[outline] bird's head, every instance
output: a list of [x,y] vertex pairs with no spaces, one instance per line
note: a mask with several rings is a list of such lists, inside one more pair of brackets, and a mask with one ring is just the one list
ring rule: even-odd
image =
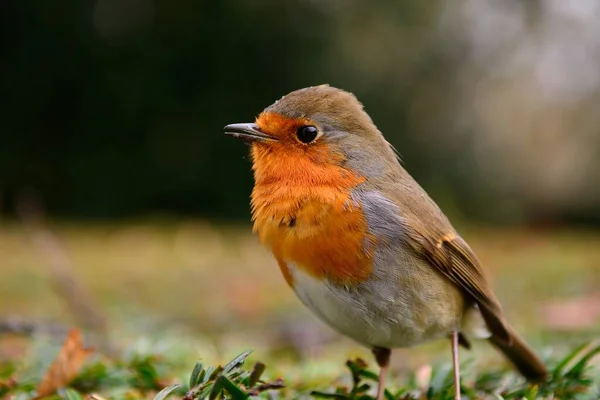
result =
[[288,178],[310,181],[317,185],[321,179],[330,180],[338,173],[345,171],[357,178],[374,179],[386,175],[386,171],[398,165],[394,151],[364,110],[362,105],[353,94],[327,85],[321,85],[293,91],[266,108],[256,119],[254,123],[244,123],[227,125],[224,130],[226,134],[245,140],[251,144],[253,165],[257,183],[262,179],[274,180],[282,173]]

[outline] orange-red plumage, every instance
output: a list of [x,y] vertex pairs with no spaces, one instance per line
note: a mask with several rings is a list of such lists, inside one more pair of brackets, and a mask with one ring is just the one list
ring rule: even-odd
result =
[[350,196],[350,190],[366,180],[332,162],[343,157],[324,145],[306,146],[294,140],[293,136],[299,126],[309,124],[310,120],[287,118],[278,114],[266,112],[260,115],[256,122],[261,131],[279,138],[279,142],[274,142],[266,146],[253,146],[252,153],[256,181],[252,196],[252,203],[254,218],[254,230],[258,232],[261,241],[271,249],[289,285],[293,285],[293,280],[285,262],[292,262],[312,276],[320,278],[326,276],[340,284],[353,284],[366,280],[372,269],[372,255],[364,248],[369,239],[366,221],[359,204],[354,203]]
[[256,124],[260,127],[262,132],[269,134],[281,140],[291,140],[297,129],[300,126],[309,124],[312,122],[305,118],[288,118],[278,113],[265,111],[259,115],[256,120]]

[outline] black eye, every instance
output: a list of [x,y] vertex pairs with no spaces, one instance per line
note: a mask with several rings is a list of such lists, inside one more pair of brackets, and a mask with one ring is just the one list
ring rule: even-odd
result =
[[313,141],[316,137],[318,134],[318,130],[315,126],[309,125],[305,125],[307,126],[302,126],[298,128],[296,135],[299,140],[304,143],[309,143]]

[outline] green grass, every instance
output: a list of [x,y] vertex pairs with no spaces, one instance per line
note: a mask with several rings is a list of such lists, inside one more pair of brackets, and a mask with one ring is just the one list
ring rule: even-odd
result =
[[[68,386],[60,389],[57,394],[46,398],[75,400],[92,399],[147,399],[161,400],[169,396],[186,400],[217,399],[281,398],[298,399],[308,397],[356,400],[373,400],[377,381],[377,372],[360,358],[347,360],[345,373],[340,367],[341,383],[327,385],[317,382],[285,382],[280,378],[269,377],[268,364],[257,361],[248,362],[249,351],[245,351],[222,366],[217,365],[209,366],[202,360],[184,367],[174,348],[136,345],[115,356],[108,357],[99,354],[89,360]],[[600,345],[588,345],[579,347],[562,357],[546,361],[552,372],[547,383],[531,386],[510,370],[480,371],[468,363],[462,363],[461,388],[464,399],[598,399],[600,395],[598,383],[599,372],[590,365],[591,361],[600,351]],[[453,400],[452,371],[448,363],[441,363],[409,374],[400,385],[397,381],[389,385],[386,394],[386,400],[403,399]],[[47,364],[53,359],[47,343],[40,346],[32,354],[32,359],[0,364],[0,398],[17,400],[34,398],[36,386]]]
[[[250,233],[250,227],[213,226],[200,221],[146,221],[123,224],[56,224],[52,229],[70,261],[73,277],[85,290],[107,322],[106,350],[92,333],[86,330],[86,342],[99,348],[71,384],[56,396],[73,400],[81,398],[152,399],[162,390],[176,384],[169,398],[232,398],[253,397],[291,399],[323,397],[370,400],[373,396],[375,367],[369,352],[328,329],[300,304],[283,280],[274,261]],[[600,232],[503,230],[468,227],[462,231],[486,267],[508,318],[554,371],[548,384],[530,388],[485,342],[474,342],[474,350],[461,352],[462,386],[464,399],[599,399],[600,357],[584,357],[595,352],[593,345],[582,349],[578,347],[600,336],[600,318],[596,307],[600,285]],[[0,334],[0,399],[31,399],[39,382],[58,351],[67,328],[82,325],[50,283],[47,257],[32,245],[27,232],[17,225],[0,226],[0,320],[16,316],[33,325],[33,335]],[[388,385],[389,394],[396,399],[451,399],[450,344],[444,341],[414,348],[394,351]],[[255,351],[229,371],[217,368],[248,349]],[[282,377],[286,388],[278,388]]]

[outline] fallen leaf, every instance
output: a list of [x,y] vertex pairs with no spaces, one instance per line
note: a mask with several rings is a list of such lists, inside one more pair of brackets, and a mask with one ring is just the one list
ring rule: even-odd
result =
[[77,375],[80,371],[84,361],[94,350],[90,348],[84,348],[81,333],[79,329],[74,328],[69,333],[63,344],[62,348],[54,361],[50,366],[37,388],[36,400],[54,393],[59,389],[67,386]]

